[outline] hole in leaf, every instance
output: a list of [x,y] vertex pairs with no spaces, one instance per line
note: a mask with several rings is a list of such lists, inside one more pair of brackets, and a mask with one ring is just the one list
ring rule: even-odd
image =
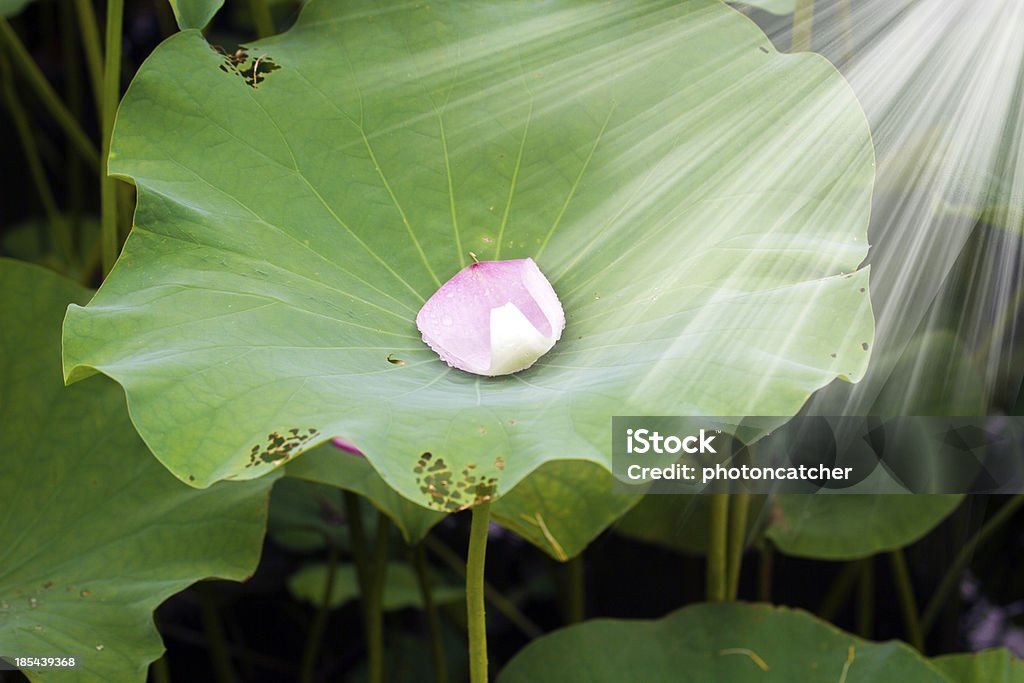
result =
[[224,48],[218,45],[210,45],[213,50],[222,57],[223,63],[219,65],[219,69],[227,73],[236,75],[243,79],[250,87],[255,88],[262,84],[269,73],[277,70],[281,67],[270,57],[263,55],[255,57],[250,56],[247,48],[241,46],[233,52],[229,52]]

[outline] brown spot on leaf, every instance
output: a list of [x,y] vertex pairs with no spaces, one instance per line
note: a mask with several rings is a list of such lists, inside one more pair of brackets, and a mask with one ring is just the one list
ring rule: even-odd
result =
[[256,444],[250,450],[249,461],[245,468],[266,464],[278,465],[298,453],[302,446],[319,434],[319,430],[312,428],[303,429],[298,428],[285,429],[285,434],[275,431],[268,434],[265,445]]
[[424,453],[414,465],[413,472],[421,475],[416,481],[422,494],[426,496],[430,507],[449,512],[462,510],[490,499],[496,489],[497,478],[482,478],[473,473],[477,466],[474,462],[465,466],[457,478],[443,458],[432,458],[431,453]]

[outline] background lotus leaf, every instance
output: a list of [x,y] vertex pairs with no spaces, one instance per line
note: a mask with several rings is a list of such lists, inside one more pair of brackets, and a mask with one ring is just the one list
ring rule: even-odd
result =
[[199,491],[176,480],[152,458],[130,423],[120,388],[101,377],[66,389],[60,375],[60,322],[68,302],[86,302],[91,292],[40,267],[4,259],[0,261],[0,289],[5,293],[0,308],[0,376],[4,377],[2,393],[3,420],[0,426],[0,496],[5,510],[0,525],[0,641],[3,655],[79,657],[82,667],[71,670],[41,670],[28,676],[36,681],[145,681],[148,664],[160,656],[163,646],[151,613],[165,599],[203,577],[245,578],[255,570],[262,547],[269,489],[276,476],[250,482],[221,484]]
[[657,621],[592,620],[581,625],[570,627],[533,641],[511,660],[498,678],[497,683],[543,683],[547,681],[600,683],[633,680],[655,683],[704,683],[708,681],[728,681],[732,683],[835,683],[840,680],[846,683],[951,683],[949,679],[908,646],[899,642],[873,643],[845,633],[805,612],[766,605],[726,604],[704,604],[683,608]]

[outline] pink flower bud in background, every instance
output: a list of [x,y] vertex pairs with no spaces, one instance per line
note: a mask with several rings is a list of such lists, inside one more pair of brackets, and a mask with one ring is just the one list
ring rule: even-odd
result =
[[541,356],[552,348],[565,326],[564,311],[551,285],[531,258],[518,260],[479,262],[465,267],[444,284],[423,306],[416,319],[423,340],[450,366],[476,374],[490,376],[509,374],[528,368]]
[[336,447],[344,451],[357,455],[364,456],[364,453],[350,441],[342,437],[334,437],[332,440],[332,444]]

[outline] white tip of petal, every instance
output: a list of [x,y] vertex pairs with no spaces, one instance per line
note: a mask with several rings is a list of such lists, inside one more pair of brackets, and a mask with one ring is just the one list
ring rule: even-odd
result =
[[510,374],[528,368],[541,356],[552,348],[556,340],[540,333],[537,329],[513,303],[509,302],[503,306],[491,310],[490,317],[491,364],[487,374],[492,376]]

